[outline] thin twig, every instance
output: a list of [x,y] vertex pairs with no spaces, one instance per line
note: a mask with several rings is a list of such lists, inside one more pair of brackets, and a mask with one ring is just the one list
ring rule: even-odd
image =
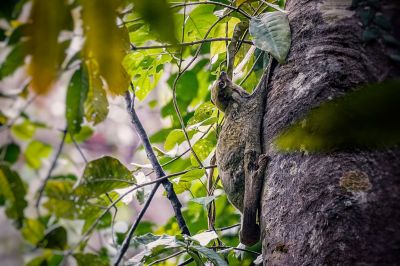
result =
[[262,55],[264,55],[264,52],[261,52],[257,57],[255,61],[250,69],[246,75],[241,81],[239,84],[240,87],[250,76],[258,62]]
[[153,263],[148,264],[148,266],[155,265],[162,262],[177,256],[186,252],[186,250],[182,250],[180,251],[175,253],[168,256],[164,258],[162,258],[152,262]]
[[232,13],[234,11],[239,13],[246,17],[248,19],[249,19],[253,18],[239,7],[241,6],[237,7],[233,6],[219,2],[209,1],[205,1],[201,2],[179,3],[174,4],[173,2],[171,8],[181,7],[183,6],[202,5],[217,5],[225,7],[229,9],[231,9]]
[[59,157],[63,148],[65,141],[67,133],[67,132],[66,128],[63,132],[62,140],[61,141],[58,148],[54,158],[47,174],[39,190],[38,198],[37,199],[35,206],[39,213],[39,208],[41,199],[43,195],[46,185],[51,176],[52,173],[55,168]]
[[[131,117],[131,121],[137,132],[142,142],[147,154],[147,156],[151,163],[158,179],[162,178],[166,176],[164,171],[159,162],[152,148],[151,144],[143,126],[140,121],[138,117],[134,108],[134,100],[131,96],[129,90],[125,94],[125,98],[127,105],[127,109]],[[116,262],[113,264],[118,266],[129,246],[130,242],[137,227],[143,216],[150,204],[160,184],[160,182],[154,186],[147,199],[142,209],[138,215],[135,221],[131,227],[125,239],[117,256]],[[166,179],[161,182],[167,193],[167,197],[170,201],[173,208],[179,226],[183,234],[190,235],[189,231],[181,211],[182,206],[173,188],[172,183]]]
[[[134,46],[133,44],[132,50],[142,50],[155,49],[166,48],[179,47],[190,46],[198,44],[206,43],[210,42],[225,41],[227,42],[232,40],[232,38],[226,37],[220,37],[216,38],[211,38],[205,39],[189,42],[184,42],[177,44],[154,45],[144,46]],[[244,40],[243,42],[248,44],[253,45],[253,42],[250,40]]]
[[234,247],[228,246],[213,246],[209,248],[222,249],[229,249],[241,251],[247,252],[258,256],[259,255],[261,255],[261,253],[253,251],[246,249]]

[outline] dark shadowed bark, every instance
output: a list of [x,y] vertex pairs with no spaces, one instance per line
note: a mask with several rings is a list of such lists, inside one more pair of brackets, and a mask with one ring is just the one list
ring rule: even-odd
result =
[[[287,0],[287,7],[292,34],[292,46],[285,65],[275,68],[270,82],[267,109],[264,119],[264,148],[271,157],[264,184],[261,219],[264,261],[265,265],[400,265],[400,153],[398,149],[378,151],[353,151],[312,154],[302,152],[287,154],[277,152],[270,141],[283,129],[303,116],[312,108],[323,102],[342,95],[361,85],[398,77],[399,65],[389,58],[392,49],[379,40],[366,44],[362,37],[364,30],[360,22],[360,13],[365,7],[350,9],[351,0],[327,0],[323,1]],[[399,16],[400,12],[398,1],[380,1],[379,10],[387,17],[391,15]],[[399,28],[398,17],[393,26]]]

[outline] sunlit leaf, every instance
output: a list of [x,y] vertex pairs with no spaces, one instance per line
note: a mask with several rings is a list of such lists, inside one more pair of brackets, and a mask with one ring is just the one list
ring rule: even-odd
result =
[[[184,41],[193,41],[203,39],[208,31],[212,24],[216,22],[218,18],[214,14],[214,6],[210,5],[199,5],[193,9],[188,15],[185,25],[185,36]],[[179,21],[176,25],[182,25],[182,14],[177,15],[177,21]],[[177,33],[178,39],[181,40],[182,38],[182,33],[180,28]]]
[[[86,141],[88,139],[92,136],[94,131],[93,130],[91,127],[87,126],[82,126],[80,131],[76,134],[73,135],[74,140],[79,143],[82,142]],[[68,133],[66,137],[66,143],[71,143],[73,142],[70,134]]]
[[12,49],[0,66],[0,80],[7,76],[12,74],[16,69],[24,64],[25,53],[24,48],[24,44],[20,43],[17,43]]
[[280,64],[284,63],[290,47],[291,43],[291,35],[290,31],[289,22],[286,14],[279,11],[269,12],[263,14],[258,17],[252,18],[250,22],[249,32],[254,38],[254,44],[260,49],[269,52]]
[[210,241],[215,239],[219,237],[215,231],[207,231],[195,235],[191,237],[193,239],[199,242],[201,246],[206,246]]
[[38,246],[41,247],[51,249],[55,249],[64,250],[67,246],[67,232],[65,228],[61,226],[60,226],[53,229],[47,233],[41,241],[39,241]]
[[125,67],[128,71],[132,78],[132,82],[134,86],[135,90],[135,95],[139,100],[143,100],[147,96],[149,92],[155,88],[159,81],[163,73],[164,63],[171,61],[171,56],[167,54],[161,54],[163,55],[156,54],[162,50],[153,50],[151,53],[146,51],[140,51],[131,53],[126,56],[123,63]]
[[[233,17],[229,19],[228,24],[228,29],[226,29],[226,23],[220,24],[219,25],[215,27],[215,29],[213,33],[213,37],[232,37],[235,27],[235,25],[239,23],[241,21],[237,18]],[[226,41],[215,41],[217,42],[212,42],[210,46],[210,56],[211,58],[216,55],[221,53],[225,53],[226,51]]]
[[129,39],[127,29],[117,27],[117,16],[116,11],[117,5],[117,1],[105,1],[99,4],[95,1],[89,0],[84,0],[82,4],[83,9],[82,12],[84,30],[86,35],[85,52],[86,59],[94,59],[98,64],[99,73],[106,81],[110,92],[114,94],[122,94],[129,88],[129,77],[122,65],[123,59],[129,49]]
[[109,105],[106,93],[103,87],[102,82],[100,77],[95,63],[91,60],[87,60],[86,63],[88,74],[89,87],[88,91],[87,98],[84,105],[86,120],[96,125],[101,122],[107,117],[109,110]]
[[200,179],[205,174],[203,169],[195,169],[186,173],[180,177],[180,181],[185,182],[189,182]]
[[206,197],[194,198],[189,201],[191,201],[201,205],[204,207],[205,207],[209,204],[218,197],[216,196],[208,196]]
[[343,149],[366,148],[364,149],[389,147],[400,143],[400,116],[396,115],[400,112],[400,81],[389,81],[381,84],[373,84],[365,86],[340,98],[323,104],[313,110],[301,120],[288,128],[275,140],[277,147],[282,150],[295,151],[323,151],[339,149]]
[[28,32],[29,40],[27,44],[28,53],[32,56],[31,62],[29,66],[29,72],[32,77],[31,86],[38,94],[46,93],[51,87],[51,86],[57,77],[59,68],[62,60],[63,46],[58,40],[59,35],[62,29],[66,29],[68,21],[70,15],[69,10],[64,0],[54,0],[50,1],[44,0],[34,0],[31,11],[31,23],[28,28]]
[[108,260],[105,260],[99,256],[95,254],[87,253],[77,253],[72,256],[75,258],[78,265],[79,266],[87,266],[91,265],[102,266],[108,266],[110,265]]
[[[215,147],[215,140],[214,140],[207,138],[206,139],[202,139],[197,142],[193,145],[193,149],[197,156],[200,161],[204,161],[210,154],[214,149]],[[191,162],[193,166],[199,166],[197,160],[193,154],[191,154],[190,157]]]
[[27,147],[24,154],[25,154],[25,158],[28,165],[34,169],[39,169],[41,166],[42,160],[50,155],[52,151],[52,146],[36,140],[35,140],[31,142],[30,142]]
[[216,122],[216,117],[212,117],[215,107],[211,102],[204,102],[197,108],[196,109],[193,117],[188,121],[188,125],[193,125],[198,124],[205,125],[209,125],[215,122]]
[[31,122],[27,119],[23,119],[25,120],[21,123],[15,124],[11,127],[11,131],[15,137],[16,137],[22,140],[30,140],[34,135],[36,131],[36,126]]
[[42,222],[37,219],[27,219],[24,221],[24,225],[21,231],[22,235],[26,241],[35,246],[39,241],[43,239],[45,231],[45,227],[42,223]]
[[172,150],[175,146],[181,144],[184,140],[185,142],[185,138],[183,130],[179,129],[174,129],[176,130],[172,130],[168,135],[165,141],[164,146],[165,150],[170,151],[168,150]]
[[180,78],[177,83],[176,86],[176,91],[177,97],[185,101],[189,101],[195,98],[197,95],[199,84],[197,78],[196,73],[192,71],[186,71]]
[[178,43],[175,34],[175,24],[171,10],[166,0],[148,0],[144,1],[140,0],[131,0],[134,4],[134,11],[139,13],[141,15],[142,19],[149,23],[151,31],[156,32],[159,37],[161,41],[172,43]]
[[86,70],[83,66],[73,74],[73,75],[70,81],[67,92],[66,101],[66,116],[69,134],[74,134],[80,132],[83,121],[84,111],[84,104],[87,96],[88,90],[88,75]]
[[228,266],[228,265],[225,260],[223,260],[221,256],[216,253],[216,252],[209,248],[195,245],[191,245],[188,247],[194,251],[198,252],[209,260],[215,265],[222,266]]
[[25,186],[18,173],[10,169],[8,165],[4,163],[0,163],[0,198],[6,199],[4,203],[6,209],[5,212],[7,216],[15,221],[15,225],[19,228],[22,226],[24,217],[24,210],[27,205],[25,198],[26,192]]
[[136,182],[135,178],[127,168],[118,160],[108,156],[106,156],[99,159],[89,162],[86,166],[83,174],[82,181],[80,185],[77,189],[77,193],[82,192],[87,196],[94,197],[118,188],[122,188],[130,186]]

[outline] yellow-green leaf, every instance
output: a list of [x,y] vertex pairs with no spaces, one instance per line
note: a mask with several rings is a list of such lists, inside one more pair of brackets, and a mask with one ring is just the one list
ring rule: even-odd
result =
[[50,155],[52,151],[52,146],[36,140],[35,140],[31,142],[30,142],[27,147],[25,151],[25,157],[28,165],[34,169],[39,169],[41,166],[41,162],[42,160]]
[[25,186],[18,173],[10,169],[9,165],[5,163],[0,163],[0,197],[4,203],[6,208],[5,212],[7,216],[15,221],[15,225],[19,228],[22,226],[24,217],[24,210],[27,205],[25,198],[26,191]]
[[178,43],[175,34],[175,24],[171,10],[166,0],[145,0],[147,1],[139,0],[131,0],[134,4],[134,11],[139,13],[143,19],[149,24],[152,31],[156,32],[159,37],[161,41],[172,43]]
[[102,82],[97,69],[96,65],[93,61],[87,60],[86,62],[88,73],[89,85],[89,89],[86,101],[84,106],[85,108],[85,116],[87,121],[91,122],[95,125],[100,123],[107,117],[109,110],[109,105],[106,92],[102,86]]
[[123,59],[129,49],[129,37],[126,28],[118,28],[117,21],[116,9],[118,5],[117,1],[102,1],[101,4],[96,1],[90,0],[84,0],[82,3],[83,11],[82,9],[83,25],[86,37],[85,50],[85,57],[91,60],[95,60],[98,64],[99,73],[105,80],[108,86],[109,91],[114,94],[122,94],[128,89],[130,80],[128,75],[122,64]]
[[28,52],[32,57],[29,67],[29,72],[32,78],[31,83],[33,90],[39,94],[46,93],[51,87],[57,77],[58,72],[62,59],[63,48],[62,44],[58,41],[59,35],[62,29],[66,28],[69,16],[70,16],[69,10],[64,0],[33,0],[30,19],[31,23],[28,28],[28,33],[29,39],[27,43],[27,48]]

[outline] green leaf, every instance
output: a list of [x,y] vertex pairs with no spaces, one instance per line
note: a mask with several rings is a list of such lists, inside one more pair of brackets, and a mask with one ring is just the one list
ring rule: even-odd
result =
[[85,116],[87,121],[91,122],[95,125],[99,124],[100,122],[104,121],[108,114],[109,110],[109,105],[107,97],[106,92],[103,87],[103,85],[97,69],[93,61],[94,60],[87,60],[86,65],[88,72],[89,87],[88,90],[87,98],[84,105],[85,112]]
[[201,246],[206,246],[210,241],[215,239],[219,237],[215,231],[207,231],[195,235],[190,238],[192,239],[199,242]]
[[145,51],[141,51],[133,52],[127,55],[124,59],[123,63],[124,67],[128,70],[128,72],[132,77],[132,82],[135,88],[135,94],[139,100],[143,100],[148,94],[151,91],[155,88],[159,81],[163,73],[164,64],[171,61],[171,56],[167,54],[158,54],[162,53],[162,49],[155,49],[157,50]]
[[254,38],[254,44],[260,49],[269,52],[280,64],[284,64],[285,60],[290,48],[291,42],[291,35],[290,31],[289,22],[286,14],[279,11],[269,12],[263,14],[258,17],[252,18],[250,22],[249,32]]
[[[93,133],[94,132],[92,128],[88,126],[82,126],[79,132],[73,136],[74,140],[79,143],[85,141],[91,137]],[[66,137],[66,143],[71,143],[73,142],[70,134],[68,133]]]
[[144,1],[140,0],[131,0],[134,4],[134,11],[139,13],[143,19],[150,25],[150,29],[156,32],[159,37],[161,41],[172,43],[178,43],[175,34],[175,24],[171,10],[166,0],[148,0]]
[[[193,149],[197,156],[200,161],[204,161],[210,154],[214,149],[215,147],[215,142],[210,139],[206,138],[208,139],[202,139],[197,142],[193,145]],[[191,153],[190,158],[192,165],[198,167],[199,165],[196,158]]]
[[[213,23],[214,24],[218,18],[213,14],[215,7],[211,5],[198,5],[189,13],[187,18],[185,22],[185,36],[184,40],[187,42],[202,39],[206,36],[205,35]],[[182,37],[181,27],[183,18],[182,14],[177,14],[176,20],[178,21],[177,25],[180,25],[179,29],[177,33],[178,39],[181,41]]]
[[180,177],[180,181],[187,182],[189,182],[200,179],[205,174],[203,169],[194,169],[192,170],[191,170]]
[[[64,0],[55,0],[51,1],[41,0],[34,0],[32,4],[28,29],[29,40],[27,43],[27,51],[32,57],[29,66],[29,73],[32,78],[31,85],[35,92],[42,94],[50,90],[58,75],[58,71],[61,66],[63,58],[63,45],[58,39],[61,31],[68,28],[70,22],[72,22],[70,10]],[[48,11],[52,9],[52,13]]]
[[66,101],[66,117],[68,128],[69,133],[72,134],[78,133],[81,129],[81,124],[83,123],[84,109],[84,104],[87,96],[88,90],[88,74],[85,68],[81,66],[73,75],[70,81],[67,92]]
[[67,245],[67,232],[65,228],[61,226],[58,226],[47,233],[44,237],[38,244],[39,247],[50,249],[55,249],[62,250],[66,249]]
[[25,151],[25,158],[27,162],[28,165],[34,169],[39,169],[41,166],[41,160],[47,157],[51,154],[52,150],[52,146],[36,140],[30,142],[27,147]]
[[77,189],[77,193],[82,193],[87,196],[95,197],[118,188],[122,188],[130,186],[136,183],[136,181],[134,177],[128,169],[118,160],[112,157],[106,156],[99,159],[89,162],[86,166],[82,178],[82,182]]
[[173,129],[168,135],[165,141],[164,145],[164,149],[168,151],[173,149],[176,146],[174,145],[178,145],[185,141],[185,136],[183,130],[179,129]]
[[212,117],[215,107],[211,102],[204,102],[197,108],[196,109],[193,117],[188,121],[188,125],[194,125],[198,124],[203,125],[209,125],[215,122],[216,122],[216,117]]
[[19,43],[13,47],[11,51],[3,62],[0,67],[0,80],[1,80],[5,77],[11,75],[16,69],[24,64],[25,53],[24,49],[24,45],[25,44]]
[[[177,183],[173,183],[173,187],[176,194],[180,194],[186,191],[190,190],[191,184],[191,182],[185,182],[184,181]],[[165,191],[163,195],[166,196],[166,195]]]
[[5,161],[11,163],[9,164],[13,164],[17,161],[20,154],[20,147],[15,143],[10,143],[0,148],[0,156],[4,156],[3,159]]
[[208,197],[193,198],[189,200],[196,203],[197,203],[203,206],[203,207],[207,207],[207,205],[211,203],[211,202],[217,198],[217,196],[206,196]]
[[195,245],[190,245],[189,248],[190,249],[194,251],[198,252],[209,260],[217,266],[228,266],[227,262],[220,257],[216,252],[206,247],[199,246]]
[[124,94],[129,87],[130,77],[122,65],[122,61],[129,50],[129,37],[126,27],[118,28],[117,23],[117,15],[118,1],[105,1],[99,4],[95,1],[86,0],[82,2],[82,17],[86,40],[84,49],[85,53],[85,59],[97,62],[98,70],[99,74],[104,78],[108,86],[108,90],[113,94],[120,95]]
[[81,253],[77,253],[72,256],[75,258],[78,265],[79,266],[87,266],[91,265],[102,266],[108,266],[110,265],[109,261],[95,254],[85,253],[87,254]]
[[22,140],[30,140],[34,135],[36,131],[36,126],[31,122],[27,119],[24,119],[23,123],[15,124],[11,127],[11,131],[14,136]]
[[176,86],[176,93],[178,98],[183,100],[186,101],[190,101],[194,99],[197,95],[199,85],[196,74],[194,71],[186,71],[180,78],[177,83]]
[[27,219],[24,221],[24,225],[21,231],[22,235],[26,241],[35,246],[36,246],[39,241],[43,239],[45,231],[45,227],[40,220],[36,219]]
[[27,207],[27,203],[25,199],[26,191],[25,186],[18,173],[10,169],[8,165],[4,163],[0,163],[0,198],[5,199],[6,214],[9,218],[14,220],[16,227],[21,228],[23,223],[24,217],[24,209]]
[[400,81],[389,81],[384,83],[367,85],[357,90],[335,100],[322,104],[313,110],[302,119],[285,130],[276,138],[275,143],[280,150],[293,151],[326,151],[340,149],[360,149],[383,148],[400,144],[400,116],[396,115],[400,113]]

